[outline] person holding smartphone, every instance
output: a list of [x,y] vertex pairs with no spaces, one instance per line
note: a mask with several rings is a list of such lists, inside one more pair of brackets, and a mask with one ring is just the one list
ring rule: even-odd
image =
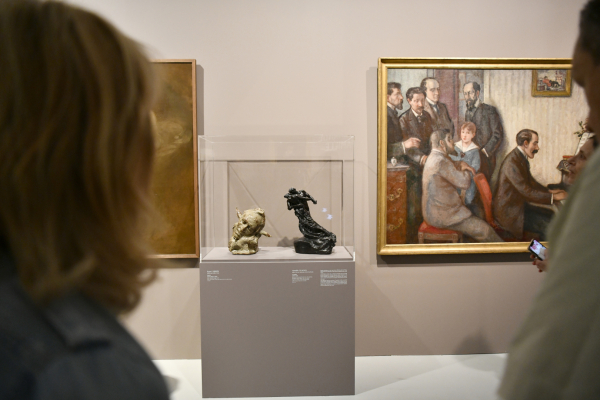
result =
[[[512,342],[498,395],[505,400],[532,400],[600,399],[600,292],[597,287],[600,280],[600,234],[597,229],[600,222],[600,155],[597,151],[587,162],[584,169],[570,190],[568,199],[551,224],[548,235],[551,252],[546,276],[532,304],[527,316]],[[600,0],[589,0],[580,14],[579,36],[575,48],[572,64],[572,80],[583,88],[589,107],[589,123],[592,130],[600,128]]]
[[[568,169],[567,182],[569,185],[573,185],[577,179],[587,163],[588,159],[590,159],[597,145],[597,137],[592,133],[579,149],[578,153],[567,160],[568,164]],[[548,256],[548,251],[546,251],[544,259],[540,259],[537,255],[531,254],[532,264],[536,266],[540,273],[547,270],[549,261]],[[586,127],[587,125],[587,119],[586,121]]]
[[548,249],[544,246],[537,240],[533,239],[530,244],[528,248],[531,253],[530,257],[533,261],[533,265],[537,266],[540,273],[547,269],[547,259]]

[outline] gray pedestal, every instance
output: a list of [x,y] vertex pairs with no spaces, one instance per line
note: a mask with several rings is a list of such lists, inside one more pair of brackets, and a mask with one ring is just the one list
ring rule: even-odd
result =
[[348,395],[354,394],[355,308],[354,304],[355,264],[353,260],[323,261],[289,261],[263,262],[251,256],[241,256],[248,258],[235,262],[202,261],[201,266],[202,377],[203,397],[252,397]]

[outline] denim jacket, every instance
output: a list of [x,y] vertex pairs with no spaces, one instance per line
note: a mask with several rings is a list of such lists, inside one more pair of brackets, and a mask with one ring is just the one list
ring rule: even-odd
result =
[[169,399],[169,394],[163,378],[147,354],[110,312],[80,294],[68,295],[41,308],[35,305],[21,287],[17,279],[13,263],[0,246],[0,400],[11,399],[58,399],[63,400],[98,399]]

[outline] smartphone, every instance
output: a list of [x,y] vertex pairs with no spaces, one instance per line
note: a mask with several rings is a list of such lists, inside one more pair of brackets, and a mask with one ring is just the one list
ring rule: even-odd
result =
[[545,261],[547,248],[544,246],[538,241],[534,239],[529,243],[528,249],[534,256],[543,261]]

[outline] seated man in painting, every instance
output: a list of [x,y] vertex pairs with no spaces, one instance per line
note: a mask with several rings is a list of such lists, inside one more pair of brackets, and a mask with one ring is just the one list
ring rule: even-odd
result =
[[450,155],[457,155],[449,130],[437,130],[431,134],[431,153],[426,161],[423,172],[423,195],[422,199],[423,217],[428,224],[439,228],[449,229],[463,233],[478,242],[498,242],[503,241],[487,222],[475,216],[464,204],[456,189],[467,190],[476,171],[464,161],[452,161]]
[[[598,137],[592,132],[581,146],[577,154],[569,158],[567,162],[568,167],[565,182],[567,185],[567,191],[574,184],[577,179],[595,150],[598,146]],[[546,258],[543,262],[532,255],[533,265],[537,266],[540,272],[546,271],[549,258]]]
[[539,134],[531,129],[523,129],[516,135],[517,147],[506,156],[500,168],[492,202],[494,218],[504,230],[508,232],[516,239],[528,240],[530,235],[524,238],[524,232],[532,233],[540,239],[545,241],[546,228],[553,214],[552,212],[536,206],[530,203],[549,205],[566,198],[566,192],[562,190],[550,190],[541,184],[531,175],[529,162],[539,150]]

